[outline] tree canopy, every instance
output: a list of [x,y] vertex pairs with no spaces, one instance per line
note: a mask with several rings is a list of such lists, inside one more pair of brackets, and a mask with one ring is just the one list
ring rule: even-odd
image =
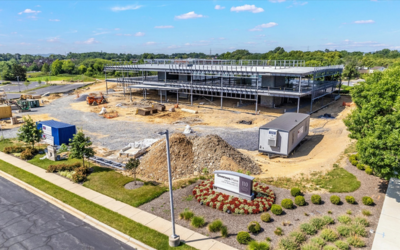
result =
[[350,137],[357,140],[357,148],[361,161],[369,166],[379,175],[385,178],[395,177],[400,178],[400,66],[396,66],[388,69],[383,72],[376,72],[367,78],[365,82],[355,86],[351,92],[352,98],[357,107],[344,121],[350,133]]
[[24,124],[20,127],[18,131],[17,138],[20,141],[22,141],[29,144],[32,144],[32,148],[33,146],[34,148],[35,142],[39,142],[41,140],[42,132],[41,130],[37,129],[37,127],[35,123],[30,116],[26,117],[23,117],[24,121]]
[[90,140],[90,138],[85,136],[82,130],[79,130],[78,133],[73,136],[73,139],[70,139],[70,143],[71,149],[69,157],[72,158],[82,159],[83,166],[85,165],[84,162],[85,157],[89,158],[90,157],[94,156],[95,152],[93,148],[89,147],[93,144]]

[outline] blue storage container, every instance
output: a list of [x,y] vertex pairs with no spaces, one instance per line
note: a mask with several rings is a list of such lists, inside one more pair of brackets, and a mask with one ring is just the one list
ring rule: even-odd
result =
[[54,120],[50,120],[48,121],[41,121],[36,123],[38,129],[41,129],[43,132],[42,137],[45,141],[51,145],[57,145],[59,146],[64,143],[65,144],[69,144],[69,139],[73,139],[73,135],[76,134],[76,126],[74,125],[69,124],[60,122]]

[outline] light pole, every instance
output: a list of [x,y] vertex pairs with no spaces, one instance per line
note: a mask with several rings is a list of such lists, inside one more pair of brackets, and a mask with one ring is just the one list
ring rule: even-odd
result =
[[20,93],[21,91],[20,90],[19,77],[18,75],[17,77],[18,84],[19,90]]
[[173,195],[172,184],[171,169],[170,158],[169,139],[169,132],[167,129],[165,132],[161,132],[158,134],[162,135],[166,134],[166,144],[167,156],[168,170],[169,186],[170,200],[171,214],[172,230],[172,234],[169,238],[169,245],[172,247],[176,247],[180,245],[180,238],[179,236],[175,234],[175,229],[174,210]]

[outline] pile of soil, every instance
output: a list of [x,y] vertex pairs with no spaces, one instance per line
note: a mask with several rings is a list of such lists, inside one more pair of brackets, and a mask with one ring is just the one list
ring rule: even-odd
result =
[[[249,157],[244,155],[231,146],[220,137],[216,135],[210,135],[203,137],[194,137],[188,138],[182,134],[173,134],[170,138],[170,148],[172,175],[173,180],[198,176],[203,173],[203,169],[207,169],[210,174],[217,170],[229,170],[236,171],[240,169],[245,172],[249,171],[252,174],[259,174],[261,171],[260,167]],[[162,182],[168,182],[168,176],[167,159],[166,152],[165,139],[156,143],[149,149],[149,153],[146,154],[141,161],[138,174],[144,178]]]

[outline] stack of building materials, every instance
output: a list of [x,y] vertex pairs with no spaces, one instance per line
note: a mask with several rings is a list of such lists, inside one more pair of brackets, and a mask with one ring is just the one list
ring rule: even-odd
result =
[[0,105],[0,119],[8,118],[12,117],[12,111],[11,106],[7,105]]

